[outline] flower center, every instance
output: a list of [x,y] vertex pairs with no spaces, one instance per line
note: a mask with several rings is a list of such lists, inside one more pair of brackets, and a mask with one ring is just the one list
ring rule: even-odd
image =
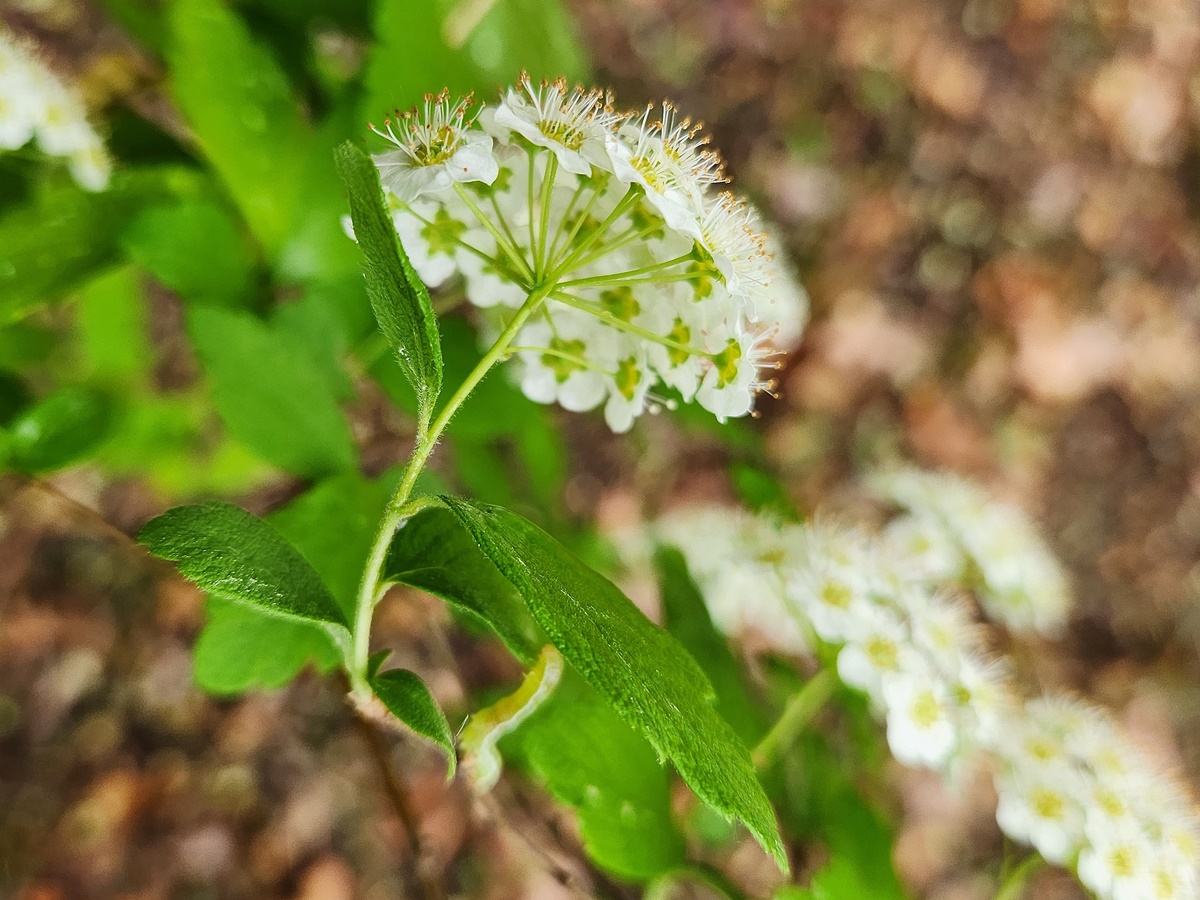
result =
[[584,143],[585,136],[582,131],[566,122],[542,120],[537,123],[538,130],[546,137],[574,151],[578,151]]
[[1048,788],[1037,788],[1031,798],[1031,807],[1040,818],[1050,820],[1059,820],[1063,817],[1065,805],[1062,796]]
[[551,340],[549,349],[556,352],[543,354],[541,363],[554,372],[556,378],[559,383],[565,382],[575,371],[581,370],[582,366],[567,357],[583,358],[586,351],[586,343],[580,339],[566,340],[556,337]]
[[618,390],[627,400],[634,400],[641,376],[635,357],[632,356],[620,361],[614,380]]
[[941,707],[937,699],[931,691],[926,690],[917,695],[914,699],[910,709],[910,714],[913,722],[923,729],[929,729],[941,720]]
[[[712,358],[717,371],[719,387],[725,387],[732,383],[738,374],[738,364],[742,356],[742,349],[735,339],[729,339],[725,348]],[[846,594],[846,602],[848,603],[848,591],[843,587],[839,586]]]

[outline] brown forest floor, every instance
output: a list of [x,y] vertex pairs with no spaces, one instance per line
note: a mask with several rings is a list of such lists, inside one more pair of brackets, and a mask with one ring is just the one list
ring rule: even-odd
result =
[[[804,505],[830,495],[865,461],[899,455],[978,476],[1037,515],[1074,579],[1079,610],[1062,644],[1015,647],[1026,674],[1048,687],[1079,690],[1105,703],[1200,783],[1200,86],[1200,8],[1187,0],[1076,3],[1069,0],[574,0],[587,44],[624,103],[666,95],[708,123],[737,180],[783,228],[814,302],[814,322],[761,420],[772,459]],[[334,686],[306,677],[283,693],[216,702],[190,686],[187,649],[200,624],[200,598],[145,561],[124,536],[157,510],[135,484],[106,484],[84,471],[39,487],[6,482],[0,542],[0,888],[32,900],[85,897],[397,897],[404,843]],[[426,817],[428,842],[464,891],[490,898],[561,892],[518,830],[539,846],[557,843],[561,822],[495,827],[459,786],[444,786],[435,755],[402,741],[394,753]],[[987,900],[989,888],[972,874],[973,857],[999,847],[985,791],[943,794],[929,778],[897,777],[906,816],[896,863],[915,893],[940,900]],[[452,705],[462,689],[421,626],[438,608],[409,597],[388,604],[381,629]],[[597,466],[590,427],[571,425],[586,433],[573,464],[588,475],[588,498],[615,509],[636,492],[636,458],[621,442],[606,440]],[[650,442],[674,455],[667,494],[724,491],[720,459],[704,448],[670,446],[679,433],[656,421]],[[469,683],[507,673],[503,661],[460,656]],[[1040,900],[1081,896],[1051,876],[1032,894]]]

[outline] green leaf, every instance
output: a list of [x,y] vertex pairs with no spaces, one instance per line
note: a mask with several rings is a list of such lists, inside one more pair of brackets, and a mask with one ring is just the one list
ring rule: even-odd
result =
[[314,368],[305,354],[288,336],[270,328],[249,313],[197,306],[188,309],[188,328],[200,362],[212,382],[215,405],[232,434],[271,463],[299,475],[315,476],[353,468],[357,455],[348,426],[329,383]]
[[276,689],[290,682],[307,665],[312,664],[321,672],[327,672],[339,662],[341,655],[326,629],[308,623],[264,614],[245,604],[211,596],[206,605],[206,623],[194,648],[194,676],[201,689],[216,695],[235,695],[252,688],[266,690]]
[[[288,683],[310,662],[324,673],[341,658],[325,627],[307,622],[286,621],[252,607],[212,598],[208,605],[208,617],[195,649],[197,683],[214,694],[236,694],[249,688],[272,689]],[[374,533],[396,479],[387,476],[374,483],[353,472],[325,480],[270,516],[268,522],[306,559],[335,597],[347,621],[352,619],[357,588]]]
[[437,325],[428,291],[417,275],[398,240],[392,221],[385,206],[376,167],[365,152],[347,141],[337,151],[338,170],[347,188],[355,236],[366,258],[364,269],[367,289],[380,329],[395,352],[399,366],[416,393],[419,419],[427,423],[441,387],[443,363]]
[[344,613],[315,570],[293,546],[287,542],[273,526],[233,505],[214,502],[202,505],[177,507],[148,522],[137,537],[155,556],[174,562],[182,575],[212,595],[246,604],[262,612],[290,619],[331,626],[344,637],[349,623]]
[[112,421],[112,404],[104,395],[85,387],[64,387],[19,414],[9,423],[8,462],[15,470],[27,472],[43,472],[64,467],[96,450],[110,433]]
[[748,744],[755,744],[767,731],[767,724],[752,699],[738,663],[723,636],[716,630],[699,590],[690,576],[685,559],[676,548],[659,548],[655,558],[659,575],[664,625],[702,667],[713,685],[717,696],[717,709],[732,726],[740,738]]
[[80,291],[77,324],[85,371],[89,376],[136,389],[145,381],[153,363],[153,355],[149,341],[148,309],[138,275],[134,267],[126,266],[109,271],[91,281]]
[[[489,80],[500,84],[513,80],[515,72],[524,69],[535,79],[554,79],[560,77],[576,82],[590,79],[590,69],[585,52],[575,32],[574,24],[560,0],[497,0],[490,11],[472,32],[466,46],[472,58],[480,61]],[[455,15],[469,8],[460,4],[447,16],[445,32],[453,33],[461,16]]]
[[446,752],[448,763],[448,779],[453,777],[457,762],[453,736],[444,713],[433,698],[424,682],[415,673],[402,669],[393,669],[374,675],[370,680],[371,687],[390,712],[415,732],[436,743]]
[[669,777],[650,744],[619,718],[606,702],[569,666],[551,695],[522,725],[500,742],[502,752],[535,776],[556,799],[576,809],[587,852],[602,867],[622,877],[644,881],[684,861],[685,842],[671,815]]
[[0,325],[14,322],[44,304],[58,299],[99,269],[109,265],[116,259],[120,234],[134,214],[147,203],[195,191],[198,180],[196,174],[175,168],[148,168],[117,172],[105,193],[88,193],[67,178],[46,180],[32,200],[0,216],[0,249]]
[[216,0],[176,0],[171,7],[169,21],[171,41],[167,56],[173,95],[212,167],[225,184],[261,244],[272,258],[281,248],[304,207],[306,193],[299,178],[311,135],[304,122],[287,78],[271,55],[254,42],[245,26],[232,11]]
[[129,257],[186,300],[213,305],[239,306],[248,298],[251,292],[253,263],[246,242],[237,224],[223,208],[210,200],[190,199],[175,203],[158,205],[141,211],[124,232],[121,242]]
[[622,719],[643,733],[660,754],[671,760],[696,795],[728,817],[742,821],[784,871],[788,862],[770,804],[758,781],[748,751],[711,704],[713,689],[701,669],[677,641],[655,626],[608,580],[586,566],[546,533],[513,512],[444,496],[443,500],[499,570],[522,594],[535,620],[586,681],[604,696]]
[[545,639],[531,618],[522,597],[482,552],[454,515],[447,510],[435,508],[423,511],[409,521],[396,534],[389,548],[383,570],[384,579],[418,588],[451,603],[458,609],[478,618],[497,634],[517,657],[527,663],[536,657]]

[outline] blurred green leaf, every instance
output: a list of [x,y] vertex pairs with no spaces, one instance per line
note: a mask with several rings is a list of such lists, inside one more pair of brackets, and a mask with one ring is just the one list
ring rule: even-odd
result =
[[395,534],[383,568],[384,579],[418,588],[440,598],[485,623],[519,659],[528,663],[536,657],[545,640],[539,628],[532,620],[520,595],[479,549],[475,542],[451,513],[443,509],[432,509],[421,512]]
[[767,723],[752,699],[742,673],[742,668],[734,656],[725,638],[715,629],[699,589],[690,576],[685,559],[676,548],[660,548],[655,557],[659,577],[664,625],[700,665],[712,683],[717,695],[717,708],[743,741],[751,746],[766,733]]
[[440,338],[428,291],[416,273],[399,241],[385,204],[377,170],[370,158],[354,144],[346,142],[337,151],[337,166],[348,192],[355,236],[366,259],[364,268],[368,293],[381,331],[395,352],[398,364],[416,394],[418,420],[427,426],[442,384],[443,366]]
[[110,432],[112,421],[112,403],[105,395],[87,387],[69,386],[60,389],[21,413],[9,423],[8,461],[12,468],[26,472],[42,472],[61,468],[80,459],[97,448]]
[[319,672],[327,672],[339,662],[340,654],[326,630],[308,623],[264,615],[250,606],[211,595],[206,603],[206,624],[194,647],[194,676],[198,685],[207,692],[218,695],[234,695],[250,689],[275,689],[289,683],[306,665],[313,664]]
[[520,591],[534,618],[567,660],[605,697],[623,720],[643,733],[659,753],[671,760],[694,793],[725,815],[743,822],[784,871],[788,864],[773,812],[754,771],[748,751],[710,703],[714,691],[701,669],[677,641],[656,627],[609,581],[583,564],[549,535],[511,511],[448,497],[442,498],[497,568]]
[[433,698],[424,682],[414,673],[403,669],[393,669],[371,676],[370,687],[394,716],[418,734],[436,743],[446,752],[448,763],[448,778],[453,776],[457,762],[453,736],[443,711]]
[[134,389],[142,385],[153,365],[153,354],[149,342],[148,310],[138,274],[132,267],[121,267],[105,273],[94,279],[80,290],[76,308],[78,336],[84,370],[89,378],[97,378]]
[[349,469],[355,465],[357,453],[348,426],[329,384],[288,337],[247,313],[197,306],[188,309],[188,330],[204,370],[212,381],[215,404],[230,432],[261,455],[263,459],[299,475],[316,476]]
[[[470,57],[478,64],[493,85],[502,85],[513,82],[520,71],[526,71],[535,79],[553,79],[564,77],[573,82],[587,82],[591,77],[590,66],[571,19],[561,0],[496,0],[492,8],[471,33],[466,45]],[[459,19],[452,12],[446,19],[446,33],[454,33]],[[469,8],[473,4],[459,4],[455,11]]]
[[195,134],[196,141],[242,211],[254,234],[272,259],[279,252],[305,204],[306,194],[300,177],[311,138],[288,80],[270,54],[254,41],[241,19],[217,0],[174,0],[169,16],[171,40],[167,55],[173,96]]
[[0,368],[0,426],[7,425],[19,413],[30,405],[33,401],[33,396],[25,382],[17,373]]
[[122,236],[122,244],[129,257],[186,300],[212,305],[238,306],[246,302],[252,290],[253,264],[247,243],[237,224],[221,206],[210,200],[187,199],[176,203],[157,205],[141,211],[128,226]]
[[194,192],[200,182],[195,174],[174,167],[123,170],[114,175],[107,192],[88,193],[64,177],[45,181],[31,201],[0,216],[0,326],[15,321],[39,307],[60,298],[96,270],[109,264],[117,257],[120,234],[139,209],[152,202]]
[[500,742],[501,751],[535,776],[555,798],[577,810],[582,836],[588,853],[600,866],[622,877],[645,881],[684,861],[684,839],[671,816],[669,775],[646,740],[624,723],[608,705],[574,670],[568,666],[552,695],[522,725]]
[[154,555],[175,563],[179,573],[208,593],[247,605],[260,612],[290,620],[329,626],[348,637],[346,616],[314,568],[272,525],[231,504],[215,502],[202,505],[176,507],[146,523],[137,538]]

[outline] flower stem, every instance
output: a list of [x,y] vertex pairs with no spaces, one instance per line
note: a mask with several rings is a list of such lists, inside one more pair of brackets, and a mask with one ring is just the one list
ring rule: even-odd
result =
[[552,298],[566,305],[596,317],[615,329],[629,333],[665,347],[693,356],[711,358],[715,355],[700,348],[692,347],[656,333],[623,319],[574,294],[556,289],[551,294]]
[[553,288],[552,283],[533,290],[491,347],[447,402],[429,428],[418,433],[416,445],[395,493],[388,504],[373,543],[359,590],[352,639],[352,656],[349,667],[353,690],[366,696],[371,696],[366,679],[372,616],[380,593],[380,581],[386,554],[396,530],[409,518],[436,502],[425,497],[411,498],[412,492],[442,433],[458,409],[491,368],[505,356],[512,341],[526,321],[542,304]]
[[1008,874],[995,897],[995,900],[1019,900],[1023,897],[1031,879],[1046,865],[1045,860],[1039,855],[1035,853],[1019,864]]
[[503,250],[531,284],[534,282],[534,274],[529,264],[521,254],[515,245],[509,242],[507,238],[481,210],[461,184],[455,183],[453,188],[480,222],[496,241],[499,249]]
[[[578,264],[578,260],[586,254],[598,240],[603,237],[618,219],[638,202],[640,196],[637,187],[631,186],[624,196],[604,220],[589,234],[582,241],[578,247],[572,252],[546,276],[545,280],[555,282]],[[567,248],[572,245],[568,241]]]
[[539,229],[536,257],[536,268],[539,276],[544,276],[549,262],[549,225],[553,188],[558,168],[558,158],[554,154],[550,154],[544,174],[540,197],[541,203]]
[[[559,282],[559,287],[602,286],[625,283],[633,284],[644,283],[655,279],[641,278],[691,261],[694,257],[689,253],[667,261],[652,264],[638,268],[614,273]],[[671,281],[683,280],[693,277],[693,273],[672,273]]]
[[754,749],[752,755],[755,766],[760,770],[767,767],[794,743],[799,734],[828,700],[836,683],[832,669],[823,669],[811,678],[791,699],[776,723]]

